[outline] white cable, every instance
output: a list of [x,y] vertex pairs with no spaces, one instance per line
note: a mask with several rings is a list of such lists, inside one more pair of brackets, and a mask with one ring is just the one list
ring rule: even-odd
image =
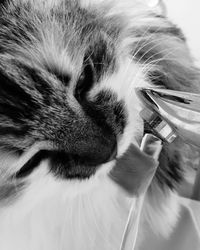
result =
[[[137,238],[138,234],[139,227],[141,214],[145,197],[147,189],[149,188],[147,188],[144,193],[141,194],[137,199],[132,202],[127,221],[123,234],[121,243],[120,248],[120,250],[134,250],[135,248]],[[147,134],[143,137],[142,142],[140,147],[141,151],[144,151],[149,135],[150,134]],[[161,147],[155,154],[153,158],[157,159],[161,150]],[[148,180],[147,187],[148,187],[152,180],[154,175]]]

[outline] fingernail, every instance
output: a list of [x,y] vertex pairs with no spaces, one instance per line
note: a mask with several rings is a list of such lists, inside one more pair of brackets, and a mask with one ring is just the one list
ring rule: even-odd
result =
[[155,160],[158,160],[160,153],[162,149],[162,140],[155,136],[151,134],[145,134],[145,135],[142,140],[142,142],[140,148],[143,152],[150,156]]

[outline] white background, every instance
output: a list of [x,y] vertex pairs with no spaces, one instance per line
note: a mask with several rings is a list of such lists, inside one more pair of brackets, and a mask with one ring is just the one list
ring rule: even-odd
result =
[[189,46],[192,50],[192,54],[196,60],[196,64],[200,67],[200,0],[164,0],[164,2],[167,7],[167,14],[174,23],[178,24],[179,27],[181,27],[187,39]]

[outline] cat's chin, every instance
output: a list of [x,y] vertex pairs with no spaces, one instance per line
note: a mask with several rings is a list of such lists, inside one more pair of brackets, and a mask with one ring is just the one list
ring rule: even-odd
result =
[[[107,163],[100,168],[95,175],[86,180],[65,180],[58,178],[48,171],[48,162],[43,162],[38,169],[33,172],[28,181],[23,193],[14,204],[5,207],[5,211],[1,209],[0,216],[1,223],[0,229],[3,233],[0,237],[0,249],[12,250],[14,249],[27,250],[33,241],[30,250],[41,249],[55,250],[58,246],[62,246],[61,249],[82,249],[86,250],[91,249],[105,249],[114,250],[119,247],[124,227],[127,219],[130,203],[130,199],[124,196],[124,192],[108,178],[107,174],[113,166],[114,162]],[[156,223],[160,219],[160,223],[166,226],[163,215],[158,212],[153,218],[149,217],[151,227],[157,227],[157,225],[152,224],[151,220],[155,218]],[[155,208],[151,201],[153,198],[151,195],[150,200],[146,206],[151,215],[151,211]],[[172,217],[173,209],[170,209],[168,215]],[[30,234],[24,233],[30,230]],[[8,240],[11,235],[12,241]],[[131,201],[135,201],[134,196]],[[43,244],[46,248],[42,248]]]
[[[13,249],[28,250],[30,245],[32,250],[47,249],[54,250],[61,246],[61,249],[107,249],[114,250],[119,246],[123,228],[126,221],[127,212],[126,201],[117,188],[107,177],[107,173],[112,166],[110,162],[107,166],[102,166],[93,177],[83,181],[77,180],[69,181],[56,178],[47,171],[47,163],[43,162],[40,167],[31,176],[22,196],[18,198],[18,201],[11,205],[6,207],[5,210],[0,212],[1,223],[0,228],[3,233],[0,237],[0,249],[13,250]],[[12,236],[12,241],[8,240]],[[40,247],[45,245],[45,248]]]

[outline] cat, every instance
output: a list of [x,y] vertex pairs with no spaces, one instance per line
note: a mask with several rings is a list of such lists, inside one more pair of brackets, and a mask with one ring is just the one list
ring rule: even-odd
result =
[[[136,87],[157,87],[188,91],[199,92],[199,71],[195,67],[184,37],[181,31],[165,17],[155,13],[139,0],[10,0],[1,2],[0,9],[0,180],[0,250],[7,250],[113,250],[119,248],[131,201],[136,198],[127,198],[121,190],[108,178],[108,174],[115,164],[117,158],[122,157],[131,144],[139,145],[144,133],[149,131],[148,125],[143,122],[139,115],[142,106],[135,92]],[[178,221],[179,210],[175,190],[176,185],[181,182],[183,175],[181,160],[181,142],[177,140],[173,144],[164,146],[159,159],[159,166],[145,201],[142,220],[148,229],[165,237],[169,236]],[[145,239],[146,229],[140,232],[141,241]]]

